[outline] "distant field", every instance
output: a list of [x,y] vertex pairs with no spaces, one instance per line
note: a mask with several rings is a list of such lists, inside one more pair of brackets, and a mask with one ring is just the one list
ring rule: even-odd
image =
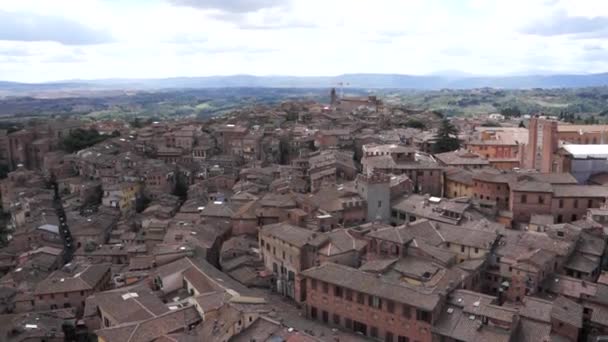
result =
[[[0,117],[9,120],[22,120],[28,118],[55,115],[76,115],[88,117],[92,119],[111,118],[153,117],[158,118],[191,117],[208,118],[251,105],[271,105],[286,101],[310,100],[325,103],[329,101],[329,89],[273,88],[218,88],[216,89],[201,89],[119,93],[97,93],[86,96],[47,99],[22,97],[0,99]],[[360,96],[375,95],[390,105],[397,105],[404,108],[423,111],[439,111],[450,116],[465,116],[501,112],[502,110],[515,108],[523,114],[545,113],[553,115],[570,114],[583,118],[591,116],[595,116],[601,120],[608,119],[608,87],[595,88],[507,90],[485,88],[481,89],[424,91],[385,89],[346,89],[347,96]]]
[[382,94],[389,103],[399,103],[404,106],[422,110],[436,110],[455,116],[493,113],[498,112],[505,108],[517,108],[524,114],[545,113],[555,115],[562,113],[570,113],[584,117],[594,115],[600,115],[608,110],[608,87],[599,87],[597,88],[567,89],[547,89],[513,90],[487,89],[463,90],[419,91],[386,91]]

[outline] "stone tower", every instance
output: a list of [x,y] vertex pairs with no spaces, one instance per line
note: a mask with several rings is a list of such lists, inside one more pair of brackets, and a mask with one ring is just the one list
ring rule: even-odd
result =
[[337,105],[337,96],[336,89],[334,88],[332,88],[330,94],[330,100],[331,106],[333,106]]
[[390,199],[390,176],[378,173],[373,173],[375,174],[367,175],[359,174],[355,181],[355,187],[358,193],[367,203],[367,221],[373,222],[378,220],[382,222],[388,222],[390,219],[391,206]]

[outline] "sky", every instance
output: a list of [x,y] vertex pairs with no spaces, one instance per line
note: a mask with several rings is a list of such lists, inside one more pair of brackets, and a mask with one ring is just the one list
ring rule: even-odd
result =
[[200,76],[245,74],[261,75],[328,76],[346,73],[391,73],[421,75],[436,74],[459,75],[511,75],[608,72],[608,1],[604,0],[52,0],[0,0],[0,80],[35,82],[78,79],[191,77]]

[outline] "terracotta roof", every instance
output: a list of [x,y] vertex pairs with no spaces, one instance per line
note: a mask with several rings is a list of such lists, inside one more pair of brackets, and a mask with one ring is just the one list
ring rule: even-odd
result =
[[446,165],[489,165],[489,161],[483,158],[477,154],[463,150],[456,150],[458,151],[447,152],[434,155],[436,159]]
[[353,235],[351,235],[347,229],[337,229],[327,233],[323,234],[329,239],[320,250],[319,248],[319,253],[324,255],[329,256],[339,255],[344,253],[353,251],[356,252],[361,251],[368,243],[364,240],[355,238]]
[[553,302],[551,313],[551,317],[559,320],[563,322],[571,325],[577,328],[582,328],[583,322],[583,306],[563,296],[558,296]]
[[206,276],[200,272],[197,268],[191,267],[186,270],[183,274],[184,279],[188,281],[199,293],[205,293],[214,291],[217,288],[211,284]]
[[149,342],[170,333],[182,330],[189,325],[197,323],[201,320],[197,310],[192,306],[181,309],[170,311],[160,316],[136,323],[132,323],[104,329],[98,330],[95,333],[106,342]]
[[608,187],[603,186],[599,185],[553,185],[553,191],[554,197],[583,197],[581,198],[590,197],[598,197],[603,199],[608,197]]
[[389,281],[381,277],[346,266],[332,263],[327,263],[320,266],[314,267],[301,273],[305,277],[316,279],[357,291],[395,301],[399,303],[403,303],[426,310],[433,311],[438,304],[440,300],[439,296],[430,292],[423,292],[403,282],[399,284]]
[[393,242],[398,243],[402,245],[407,244],[413,240],[413,235],[409,232],[409,228],[404,226],[399,227],[387,227],[378,229],[371,232],[367,234],[367,236],[378,239]]
[[[161,315],[169,311],[168,307],[150,290],[144,287],[139,287],[134,289],[124,289],[117,291],[109,291],[97,293],[87,298],[87,308],[85,312],[90,310],[88,306],[97,307],[107,315],[111,317],[120,324],[141,321]],[[95,316],[98,312],[94,310],[92,312]]]
[[313,231],[286,223],[278,223],[274,224],[263,226],[260,231],[262,235],[271,236],[295,246],[301,247],[312,242],[322,235]]
[[452,181],[468,185],[473,185],[473,174],[472,172],[465,169],[459,168],[450,168],[446,170],[445,171],[445,175],[446,179]]
[[229,296],[227,293],[218,291],[209,292],[203,293],[193,298],[204,313],[211,311],[217,310],[223,306],[227,301]]
[[50,274],[46,279],[39,283],[35,291],[36,295],[43,294],[70,292],[92,290],[98,286],[105,276],[110,270],[110,264],[94,264],[90,265],[74,265],[74,270],[70,270],[72,265],[65,267]]

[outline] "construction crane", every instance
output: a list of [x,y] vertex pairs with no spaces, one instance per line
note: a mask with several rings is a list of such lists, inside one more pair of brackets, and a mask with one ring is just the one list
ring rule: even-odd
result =
[[343,98],[344,96],[344,87],[350,85],[350,83],[341,81],[336,84],[339,88],[340,92],[340,98]]

